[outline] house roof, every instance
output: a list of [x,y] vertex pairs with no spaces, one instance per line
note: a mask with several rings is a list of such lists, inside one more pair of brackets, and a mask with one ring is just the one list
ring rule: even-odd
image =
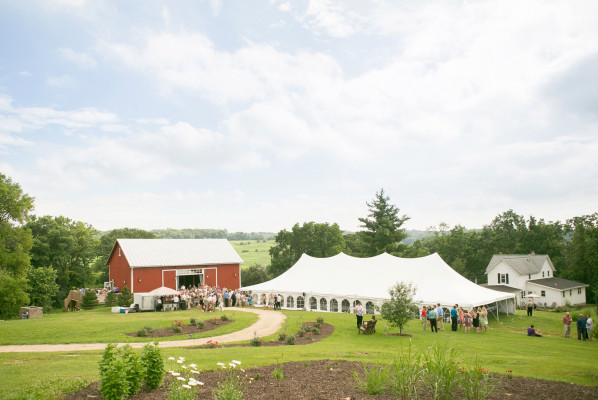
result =
[[525,275],[537,273],[541,271],[543,265],[547,261],[554,271],[555,268],[548,255],[506,255],[500,254],[493,256],[488,265],[486,270],[486,274],[502,261],[509,265],[514,270],[521,275]]
[[559,290],[564,290],[576,288],[589,286],[588,284],[572,281],[560,278],[552,277],[553,278],[548,278],[532,280],[527,281],[527,283],[537,284],[538,285],[556,289]]
[[368,258],[360,258],[341,253],[327,258],[316,258],[305,254],[288,270],[279,276],[267,282],[241,288],[241,290],[251,290],[255,292],[294,293],[304,293],[308,296],[333,296],[340,300],[344,297],[352,298],[385,300],[389,298],[389,289],[397,282],[412,283],[416,289],[415,302],[419,304],[431,304],[452,305],[456,303],[465,307],[484,305],[507,299],[512,299],[515,295],[484,288],[470,281],[454,270],[436,253],[421,258],[400,258],[386,253]]
[[131,267],[197,266],[206,265],[239,264],[244,262],[227,239],[117,239],[107,263],[111,261],[118,244]]
[[522,290],[518,288],[513,287],[506,285],[496,285],[480,284],[480,286],[493,290],[508,293],[520,293]]

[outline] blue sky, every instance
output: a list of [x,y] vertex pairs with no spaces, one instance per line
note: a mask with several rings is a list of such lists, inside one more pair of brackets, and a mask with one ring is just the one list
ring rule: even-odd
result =
[[356,231],[376,191],[383,187],[401,213],[411,217],[404,227],[419,230],[442,223],[479,228],[507,209],[548,220],[561,220],[598,211],[598,4],[594,1],[320,1],[105,1],[63,0],[17,1],[0,0],[0,169],[35,197],[36,215],[62,215],[89,223],[101,230],[117,228],[215,228],[233,231],[279,231],[307,221],[338,223],[343,230]]

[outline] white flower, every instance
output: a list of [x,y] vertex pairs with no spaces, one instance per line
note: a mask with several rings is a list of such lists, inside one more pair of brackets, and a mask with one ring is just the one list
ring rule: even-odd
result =
[[194,381],[189,381],[188,384],[192,386],[196,386],[198,384]]
[[186,380],[184,377],[179,376],[178,375],[177,380],[183,381],[187,381]]
[[188,389],[191,389],[191,386],[186,384],[185,385],[181,385],[184,387]]
[[183,365],[182,364],[181,368],[186,369],[187,367]]
[[220,366],[225,366],[225,364],[220,362],[216,364]]
[[186,359],[183,357],[179,357],[179,359],[184,361]]
[[180,376],[180,373],[176,372],[172,372],[171,375],[174,376]]
[[182,364],[183,362],[183,360],[179,360],[181,359],[177,360],[178,365],[179,364]]
[[234,363],[238,365],[241,365],[241,361],[236,360],[232,360],[232,363]]
[[196,367],[196,364],[190,364],[189,366],[195,369],[196,369],[197,365]]
[[175,360],[175,358],[173,357],[169,357],[168,360]]
[[195,370],[191,370],[191,373],[198,374],[199,374],[199,371]]
[[236,366],[236,364],[232,363],[227,364],[233,368],[237,367]]

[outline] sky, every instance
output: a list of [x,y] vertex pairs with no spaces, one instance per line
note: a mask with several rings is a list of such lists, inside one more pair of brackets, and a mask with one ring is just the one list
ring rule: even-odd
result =
[[127,227],[145,229],[176,228],[226,229],[232,232],[277,232],[305,222],[336,223],[345,231],[361,230],[358,218],[368,216],[368,204],[381,189],[409,220],[403,226],[408,229],[424,229],[444,223],[478,229],[509,208],[524,216],[560,221],[598,211],[598,4],[595,0],[407,1],[294,1],[276,0],[202,1],[0,0],[0,170],[35,198],[35,215],[62,215],[103,230]]

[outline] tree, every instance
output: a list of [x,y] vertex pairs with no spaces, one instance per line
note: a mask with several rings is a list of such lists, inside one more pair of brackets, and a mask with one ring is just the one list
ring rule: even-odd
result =
[[4,319],[12,318],[18,315],[19,307],[29,304],[29,298],[26,292],[27,286],[26,276],[30,268],[29,251],[32,245],[32,237],[30,232],[22,226],[33,208],[33,198],[23,192],[19,184],[13,182],[9,177],[0,172],[0,305],[0,316]]
[[94,290],[87,290],[82,299],[81,306],[84,309],[91,309],[97,306],[98,306],[98,301],[96,293]]
[[565,265],[560,275],[565,278],[589,284],[586,297],[589,303],[596,302],[596,291],[598,288],[598,213],[579,217],[575,217],[567,221],[565,228],[566,232],[571,236],[571,240],[567,244],[565,250]]
[[119,297],[118,301],[118,305],[122,307],[129,307],[133,302],[133,296],[130,291],[130,289],[126,286],[124,286]]
[[30,268],[28,275],[29,290],[28,291],[31,303],[31,305],[43,307],[45,311],[51,310],[53,301],[59,289],[58,285],[56,282],[57,274],[55,270],[49,267]]
[[417,308],[412,300],[416,292],[416,288],[410,283],[398,282],[389,290],[390,299],[382,304],[380,311],[384,319],[388,321],[391,326],[399,327],[401,336],[403,328],[408,321],[414,317]]
[[360,226],[366,230],[360,232],[365,247],[362,252],[363,256],[369,257],[381,254],[385,252],[390,253],[397,252],[401,241],[407,237],[405,230],[401,227],[410,218],[405,215],[398,217],[399,210],[396,206],[389,204],[390,197],[385,196],[384,188],[375,194],[377,195],[371,203],[366,203],[369,209],[368,218],[358,218],[363,225]]
[[98,241],[95,236],[96,232],[91,225],[78,221],[74,221],[62,216],[55,217],[49,216],[35,217],[25,226],[30,229],[33,235],[33,246],[31,250],[31,263],[34,268],[50,266],[57,271],[57,282],[59,286],[56,302],[58,303],[67,296],[70,289],[83,287],[94,283],[90,272],[90,264],[94,258]]
[[334,224],[309,222],[300,227],[298,223],[294,225],[291,232],[284,230],[280,231],[275,237],[276,245],[270,248],[269,253],[271,257],[271,263],[267,270],[270,277],[276,277],[284,272],[300,259],[302,254],[307,254],[314,257],[328,257],[333,256],[343,251],[345,247],[344,239],[341,231],[338,225]]
[[118,298],[117,294],[110,290],[106,295],[104,304],[106,308],[107,307],[111,307],[119,305],[118,304]]
[[243,270],[241,276],[242,282],[242,286],[248,286],[253,285],[264,282],[268,279],[266,269],[262,266],[258,264],[253,264],[248,268]]

